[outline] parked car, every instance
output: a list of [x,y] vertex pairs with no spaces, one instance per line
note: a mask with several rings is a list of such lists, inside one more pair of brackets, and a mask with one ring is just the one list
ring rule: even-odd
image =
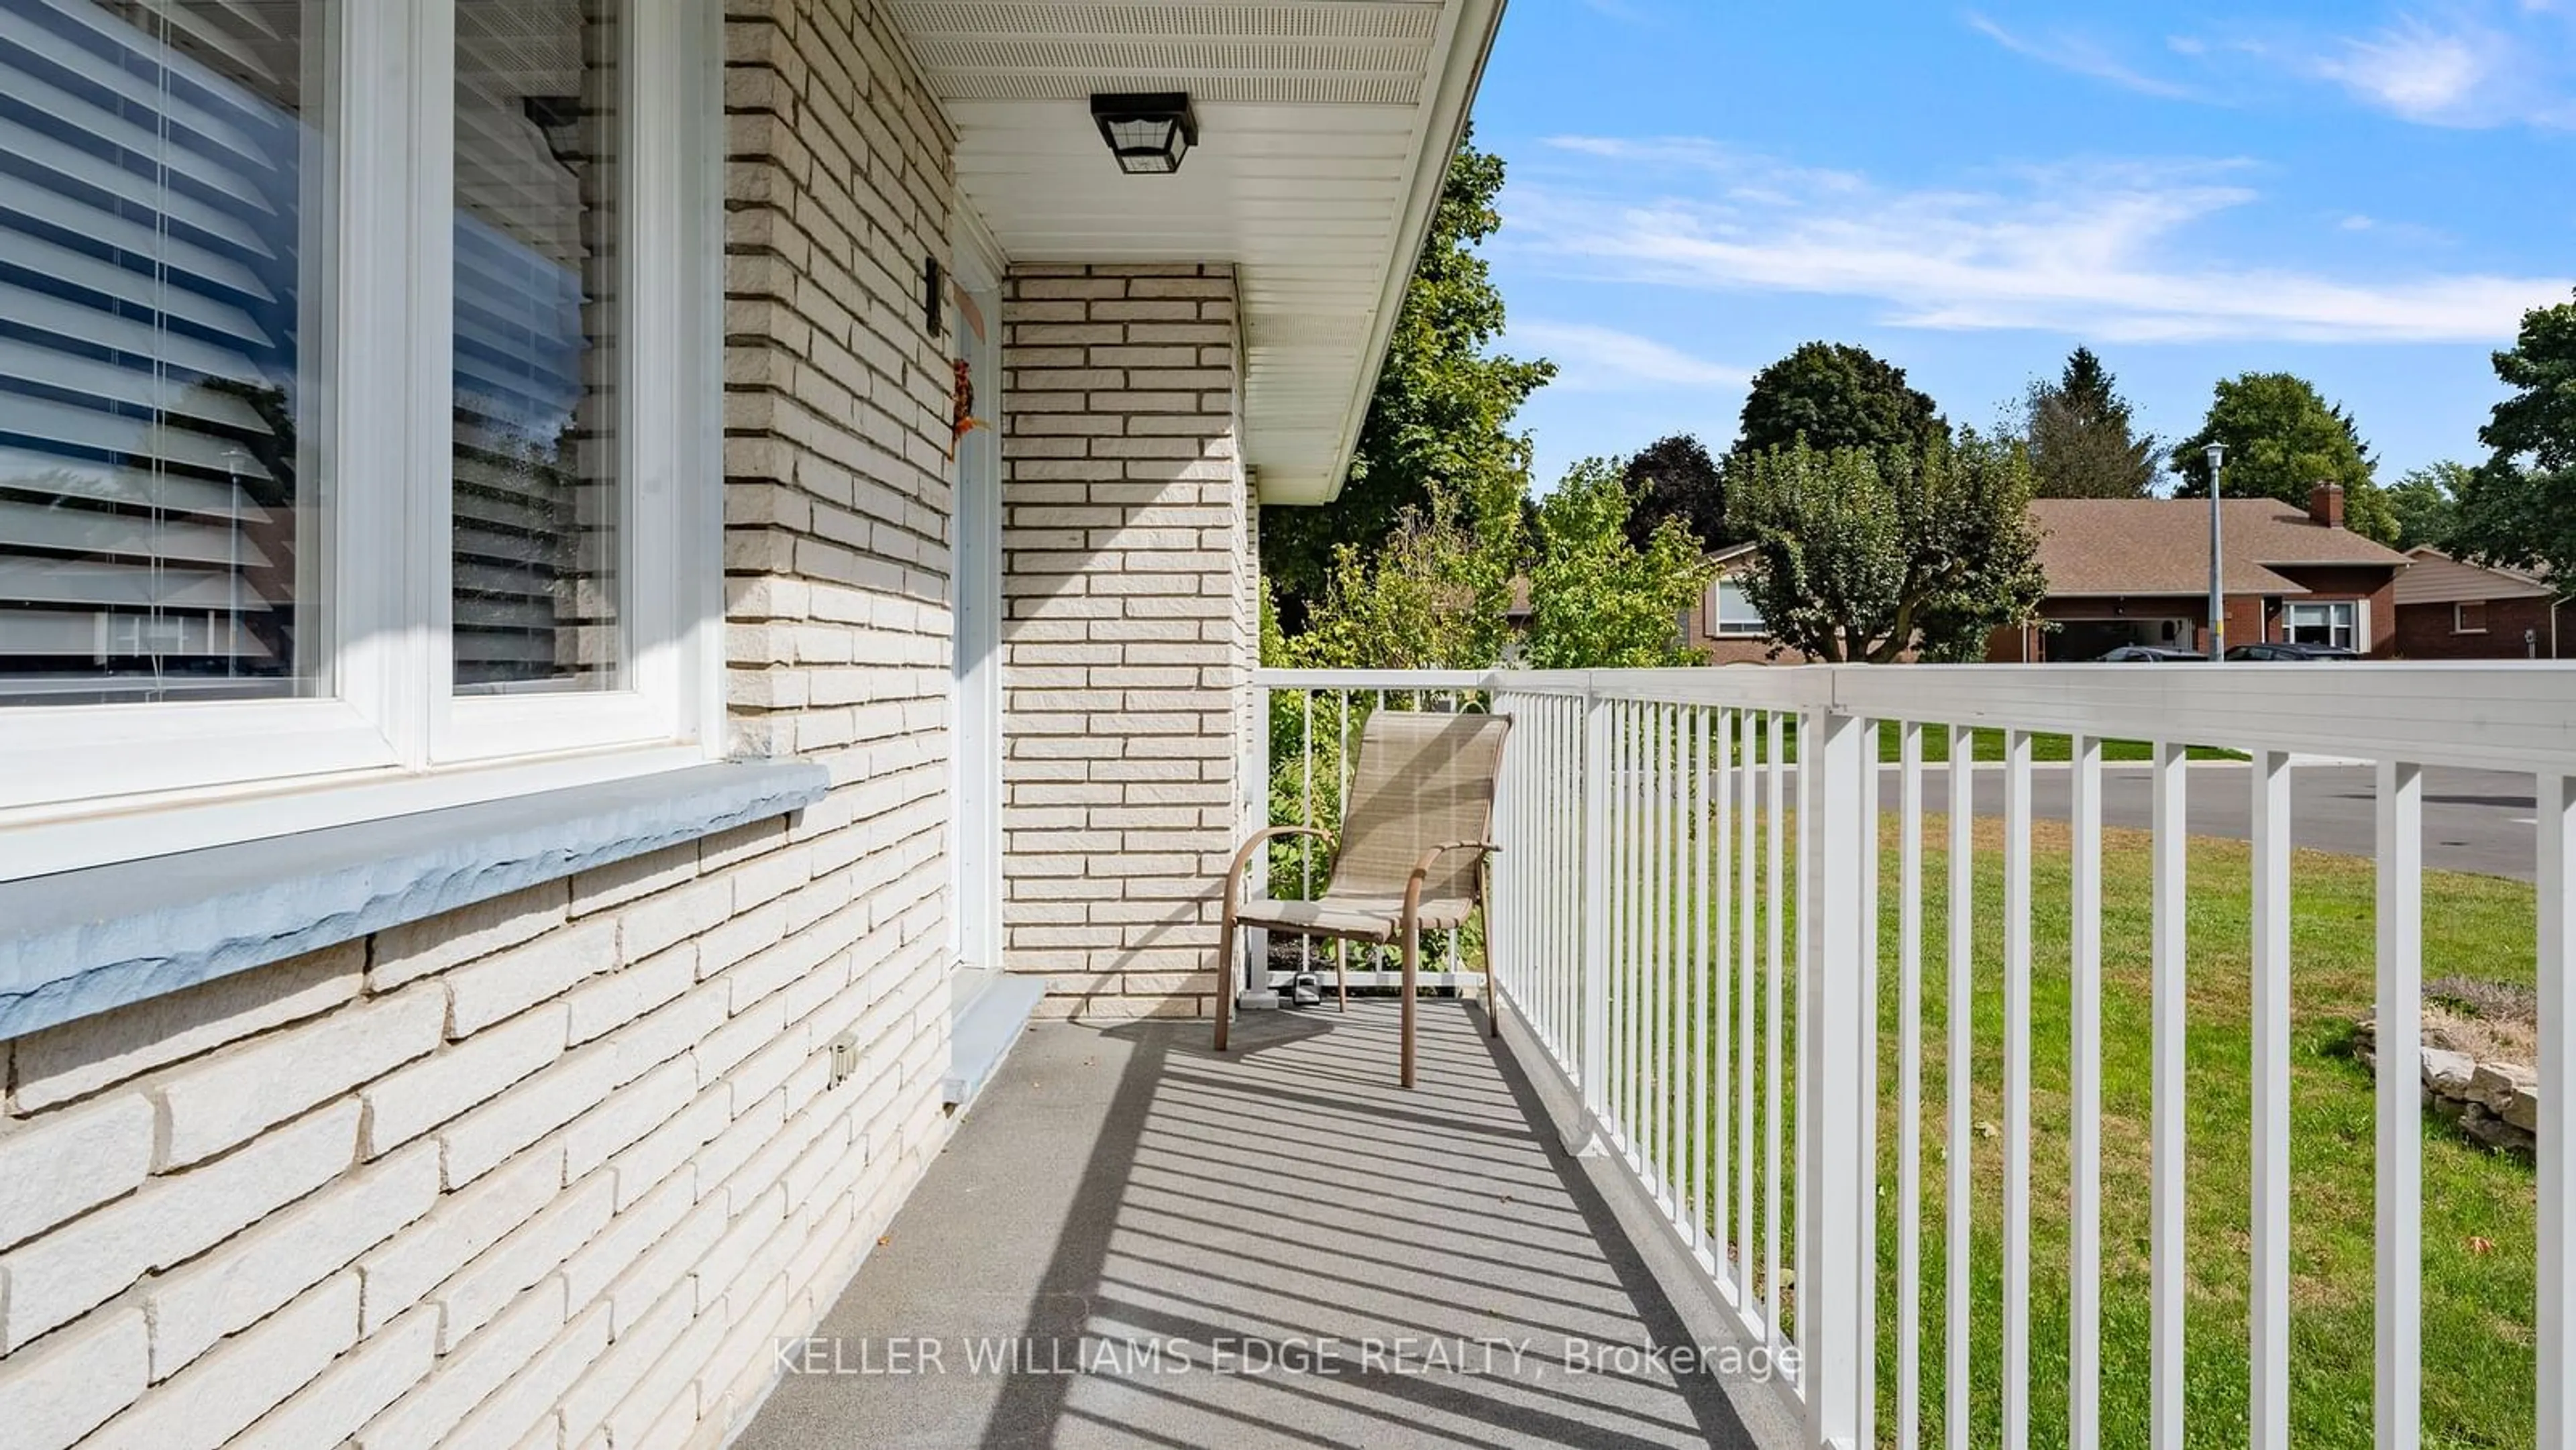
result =
[[2226,651],[2224,658],[2232,662],[2304,662],[2335,660],[2353,660],[2361,658],[2354,650],[2340,647],[2282,642],[2266,642],[2235,647]]
[[2207,656],[2198,652],[2166,647],[2132,645],[2114,649],[2099,657],[2098,662],[2205,662]]

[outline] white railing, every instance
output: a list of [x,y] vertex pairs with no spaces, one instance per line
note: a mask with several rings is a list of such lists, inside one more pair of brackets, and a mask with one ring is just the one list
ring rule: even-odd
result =
[[[2425,766],[2504,769],[2534,776],[2539,1073],[2532,1310],[2527,1435],[2543,1446],[2576,1443],[2576,1263],[2569,1256],[2576,1178],[2568,1115],[2569,969],[2576,964],[2576,670],[2558,666],[2122,665],[1454,673],[1263,671],[1255,680],[1270,720],[1331,715],[1346,742],[1353,708],[1483,708],[1512,714],[1488,932],[1505,1007],[1581,1101],[1590,1138],[1621,1159],[1749,1337],[1798,1351],[1796,1388],[1812,1445],[2032,1443],[2034,1396],[2052,1395],[2042,1441],[2180,1448],[2187,1418],[2218,1417],[2225,1441],[2283,1447],[2291,1433],[2293,1276],[2292,751],[2375,766],[2375,1007],[2379,1072],[2372,1094],[2372,1443],[2414,1446],[2422,1419],[2424,1115],[2418,1099]],[[2110,945],[2149,964],[2144,999],[2120,1013],[2149,1063],[2146,1191],[2116,1205],[2145,1226],[2147,1343],[2113,1346],[2124,1384],[2142,1351],[2146,1386],[2104,1422],[2103,1174],[2105,1117],[2105,741],[2144,742],[2146,910],[2123,909]],[[2191,1225],[2189,1027],[2194,975],[2245,985],[2248,1148],[2241,1217],[2217,1246]],[[2188,790],[2244,793],[2251,891],[2242,921],[2212,923],[2188,910],[2187,745],[2241,752]],[[2187,1254],[2216,1252],[2244,1265],[2242,1400],[2186,1377]],[[2065,1082],[2043,1140],[2034,1121],[2034,982],[2065,993]],[[1979,1037],[1979,852],[1999,848],[2001,1013]],[[2034,1194],[2066,1243],[2043,1310],[2064,1368],[2038,1383],[2033,1367]],[[2064,846],[2034,845],[2034,741],[2066,736]],[[2067,947],[2035,961],[2034,867],[2064,883]],[[1312,824],[1329,778],[1309,762],[1301,803],[1273,813]],[[1926,1047],[1940,1052],[1942,1115],[1925,1141]],[[1980,843],[1971,802],[2000,788],[2000,844]],[[1927,783],[1945,787],[1948,827],[1928,841]],[[1971,760],[1977,729],[2003,732],[1997,769]],[[2035,1147],[2064,1168],[2063,1182],[2035,1183]],[[1947,923],[1944,943],[1925,941],[1926,899]],[[1926,1190],[1938,1187],[1942,1223],[1926,1225]],[[1934,849],[1947,856],[1945,879],[1926,881]]]

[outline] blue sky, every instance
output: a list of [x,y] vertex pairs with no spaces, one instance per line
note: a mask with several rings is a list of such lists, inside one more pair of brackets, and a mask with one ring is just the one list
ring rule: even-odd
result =
[[1625,454],[1670,431],[1694,431],[1715,450],[1732,441],[1748,375],[1810,338],[1859,343],[1904,367],[1956,422],[1990,425],[2078,342],[2103,354],[2149,429],[2168,438],[2196,431],[2216,379],[2249,370],[2294,370],[2353,409],[2387,479],[2433,459],[2476,456],[2475,432],[2501,393],[2488,362],[2528,306],[2566,300],[2576,283],[2576,0],[2201,4],[1738,0],[1512,0],[1476,108],[1477,141],[1508,159],[1504,230],[1488,248],[1511,318],[1507,349],[1556,359],[1564,373],[1521,414],[1535,438],[1542,489],[1579,456]]

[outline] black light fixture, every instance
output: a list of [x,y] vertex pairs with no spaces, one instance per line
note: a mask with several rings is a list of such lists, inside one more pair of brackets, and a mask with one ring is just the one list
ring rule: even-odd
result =
[[1197,138],[1196,122],[1186,93],[1094,94],[1090,112],[1122,170],[1131,174],[1165,174],[1176,172]]

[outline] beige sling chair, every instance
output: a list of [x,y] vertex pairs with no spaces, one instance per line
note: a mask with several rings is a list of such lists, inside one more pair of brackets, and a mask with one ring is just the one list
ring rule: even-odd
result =
[[[1243,875],[1252,858],[1274,838],[1303,835],[1334,842],[1331,833],[1304,826],[1273,826],[1256,833],[1235,856],[1226,878],[1220,960],[1224,980],[1216,1009],[1214,1050],[1226,1052],[1236,974],[1238,929],[1245,926],[1367,944],[1402,943],[1400,1082],[1410,1089],[1416,1080],[1416,988],[1422,929],[1459,928],[1483,903],[1486,859],[1499,849],[1488,837],[1508,716],[1378,711],[1365,722],[1326,892],[1318,900],[1241,899]],[[1483,958],[1488,1016],[1498,1036],[1489,933]],[[1337,963],[1337,995],[1347,1011],[1347,978]]]

